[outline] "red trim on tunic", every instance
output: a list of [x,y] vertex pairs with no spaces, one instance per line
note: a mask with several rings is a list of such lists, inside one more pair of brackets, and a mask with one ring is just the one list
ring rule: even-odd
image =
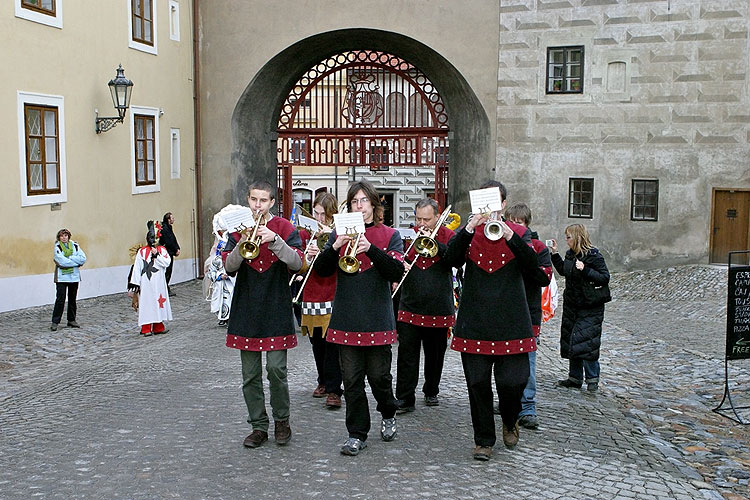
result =
[[536,342],[534,338],[518,339],[503,341],[496,340],[492,341],[483,340],[483,341],[459,338],[454,335],[450,348],[456,351],[473,354],[496,355],[508,355],[536,351],[537,347]]
[[532,330],[534,337],[538,337],[540,333],[540,325],[532,325]]
[[335,330],[328,328],[326,335],[326,341],[342,345],[363,346],[372,346],[392,344],[396,342],[397,337],[396,330],[375,332],[347,332],[340,330]]
[[226,341],[226,346],[232,348],[249,351],[269,351],[290,349],[297,346],[297,338],[295,334],[274,337],[260,338],[251,338],[227,334]]
[[[469,259],[486,272],[491,273],[498,271],[508,263],[515,258],[504,237],[494,241],[488,240],[484,235],[485,222],[475,228],[474,235],[468,249],[467,254]],[[508,221],[506,223],[519,237],[523,237],[528,228]]]
[[397,321],[403,322],[419,326],[441,328],[450,327],[455,324],[455,315],[441,316],[434,316],[422,315],[406,311],[399,310],[398,313]]

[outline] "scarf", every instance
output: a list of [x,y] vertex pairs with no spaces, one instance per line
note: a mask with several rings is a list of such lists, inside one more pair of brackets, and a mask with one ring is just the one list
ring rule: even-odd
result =
[[[72,242],[68,241],[68,244],[60,242],[59,244],[63,254],[67,259],[72,255],[74,250]],[[60,269],[62,274],[72,274],[74,269],[71,267],[61,267]]]

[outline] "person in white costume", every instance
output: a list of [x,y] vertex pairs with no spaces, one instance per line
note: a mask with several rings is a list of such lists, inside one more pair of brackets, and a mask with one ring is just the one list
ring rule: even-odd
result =
[[172,315],[167,286],[165,272],[171,261],[166,248],[155,243],[160,229],[158,222],[150,221],[147,223],[148,231],[146,237],[147,245],[142,247],[137,251],[129,285],[129,289],[135,292],[133,298],[133,307],[138,310],[141,329],[141,334],[145,336],[167,333],[164,323],[165,320],[172,320]]
[[210,294],[207,294],[206,299],[211,301],[211,312],[217,313],[218,321],[218,326],[226,326],[229,316],[235,278],[228,276],[225,270],[221,256],[221,252],[225,246],[227,241],[227,228],[226,223],[222,217],[222,213],[238,206],[234,205],[229,205],[216,214],[213,219],[213,229],[216,239],[211,255],[207,260],[204,271],[206,278],[210,284]]

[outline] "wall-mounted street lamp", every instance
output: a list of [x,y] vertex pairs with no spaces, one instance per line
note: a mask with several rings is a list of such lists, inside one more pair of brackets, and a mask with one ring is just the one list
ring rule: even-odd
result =
[[107,131],[114,127],[118,123],[123,123],[126,112],[129,106],[132,93],[133,82],[127,79],[124,75],[124,69],[119,65],[116,76],[108,84],[111,93],[113,104],[118,114],[118,117],[99,117],[97,110],[95,119],[96,131],[97,134]]

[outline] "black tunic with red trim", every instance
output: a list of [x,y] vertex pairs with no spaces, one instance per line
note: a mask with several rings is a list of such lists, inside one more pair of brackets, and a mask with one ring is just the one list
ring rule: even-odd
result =
[[[269,248],[269,244],[265,243],[260,246],[259,256],[251,261],[245,260],[236,273],[228,273],[237,277],[235,284],[227,330],[226,346],[233,348],[251,351],[265,351],[289,349],[297,345],[293,312],[291,305],[292,300],[291,291],[288,283],[290,275],[286,264],[280,260]],[[267,226],[302,256],[300,235],[296,228],[286,219],[275,216],[268,221]],[[222,253],[223,261],[232,251],[241,237],[239,233],[231,233],[226,248]]]
[[365,253],[356,254],[360,265],[358,272],[352,274],[346,273],[338,268],[339,257],[345,255],[346,245],[337,252],[331,245],[336,241],[336,231],[332,233],[324,250],[315,263],[314,270],[324,277],[336,274],[337,278],[336,290],[331,318],[326,336],[327,340],[337,344],[359,346],[369,346],[393,344],[396,340],[396,331],[391,294],[391,283],[399,281],[403,275],[403,243],[398,232],[388,226],[367,224],[365,235],[372,247]]
[[531,238],[532,247],[537,254],[539,266],[533,273],[524,273],[524,280],[534,336],[538,336],[540,332],[540,328],[542,321],[542,313],[541,300],[542,288],[549,285],[553,272],[552,264],[549,250],[544,243],[539,240],[536,232],[532,231],[530,236]]
[[[332,310],[333,301],[336,289],[336,275],[335,273],[325,277],[321,276],[315,269],[312,269],[302,294],[302,315],[320,315],[331,314]],[[300,233],[304,244],[303,248],[307,248],[307,243],[310,239],[310,235],[304,228]],[[313,245],[318,244],[314,242]]]
[[457,268],[466,262],[463,290],[451,348],[457,351],[475,354],[498,355],[517,354],[536,350],[522,272],[534,272],[538,267],[537,255],[530,245],[530,232],[525,227],[509,222],[505,223],[515,232],[509,242],[502,238],[496,241],[490,241],[484,235],[484,224],[477,226],[473,234],[463,229],[452,239],[443,259]]
[[452,266],[446,263],[443,259],[448,243],[454,235],[453,231],[442,225],[435,236],[438,246],[438,251],[436,256],[432,258],[427,258],[420,256],[414,261],[416,254],[412,248],[406,257],[406,261],[414,263],[401,288],[401,294],[398,315],[398,321],[426,327],[445,328],[453,326],[455,322]]

